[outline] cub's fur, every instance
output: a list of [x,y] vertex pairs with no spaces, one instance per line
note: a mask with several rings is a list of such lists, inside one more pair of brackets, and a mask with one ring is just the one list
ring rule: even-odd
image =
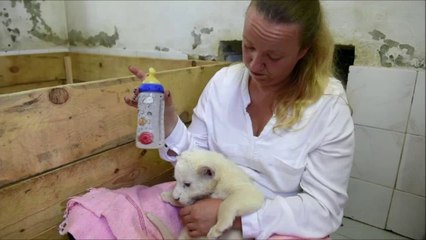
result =
[[[264,199],[263,195],[252,182],[246,174],[235,164],[220,154],[215,152],[198,149],[183,152],[177,159],[174,174],[176,181],[176,185],[172,192],[163,192],[162,199],[174,205],[181,206],[189,205],[202,198],[212,198],[223,199],[218,211],[218,222],[209,230],[207,238],[217,238],[228,239],[243,238],[240,231],[230,229],[236,216],[246,215],[257,210],[262,206]],[[178,239],[189,239],[188,231],[185,228]],[[162,232],[166,238],[169,233]],[[157,227],[160,223],[154,219],[156,223]]]

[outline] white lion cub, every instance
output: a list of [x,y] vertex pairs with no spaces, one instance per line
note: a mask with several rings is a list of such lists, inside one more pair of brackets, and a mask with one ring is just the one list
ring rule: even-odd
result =
[[[246,174],[235,164],[218,153],[211,151],[197,149],[183,152],[177,159],[174,172],[174,176],[176,180],[176,185],[173,192],[163,192],[162,199],[174,205],[189,205],[202,198],[215,198],[224,200],[221,204],[219,209],[217,222],[209,231],[207,237],[212,238],[233,239],[237,238],[242,239],[242,235],[240,231],[230,229],[234,221],[235,217],[251,213],[259,209],[263,203],[264,199],[263,195],[252,182]],[[178,239],[188,239],[189,236],[185,228]]]

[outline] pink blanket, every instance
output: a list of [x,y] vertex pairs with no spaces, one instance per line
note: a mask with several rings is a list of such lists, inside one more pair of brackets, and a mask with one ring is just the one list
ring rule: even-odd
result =
[[[84,195],[71,198],[68,202],[65,214],[65,220],[59,225],[59,232],[62,236],[68,233],[72,234],[75,239],[164,239],[158,230],[146,216],[147,213],[151,213],[158,217],[168,228],[176,240],[183,227],[178,216],[178,209],[167,203],[163,202],[160,196],[161,192],[172,190],[176,182],[169,182],[149,187],[139,185],[128,188],[124,188],[113,190],[102,188],[94,188]],[[278,240],[301,239],[296,237],[274,235],[269,240]],[[325,240],[331,240],[328,236]]]
[[174,186],[174,182],[170,182],[154,186],[155,187],[137,186],[112,190],[101,188],[91,189],[89,192],[81,196],[73,197],[68,201],[65,213],[65,219],[60,226],[60,235],[70,233],[77,239],[162,239],[162,235],[144,214],[149,212],[154,214],[166,224],[174,236],[178,236],[182,228],[178,215],[177,209],[161,200],[160,195],[163,191],[171,190]]

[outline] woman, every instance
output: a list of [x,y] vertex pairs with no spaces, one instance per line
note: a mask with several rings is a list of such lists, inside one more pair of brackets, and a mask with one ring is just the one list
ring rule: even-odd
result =
[[[242,229],[244,237],[266,238],[274,234],[313,238],[324,237],[335,231],[340,225],[347,196],[346,191],[351,169],[354,144],[353,125],[343,88],[337,80],[331,79],[333,43],[322,14],[319,1],[252,1],[247,11],[243,34],[243,65],[236,65],[220,70],[209,83],[204,91],[194,112],[192,124],[187,130],[174,112],[171,97],[167,98],[166,123],[167,147],[159,151],[164,159],[174,162],[174,156],[189,148],[196,146],[220,152],[239,164],[260,187],[268,198],[262,209],[255,213],[237,220],[233,226]],[[193,237],[206,235],[210,227],[214,224],[220,200],[209,199],[200,201],[180,211],[181,218]],[[134,68],[129,68],[135,75],[143,77],[143,73]],[[126,99],[127,104],[134,105],[130,99]]]
[[[178,154],[190,148],[198,147],[220,152],[238,164],[251,178],[263,192],[267,199],[260,210],[235,220],[233,227],[241,230],[245,238],[265,239],[275,235],[309,238],[323,238],[334,232],[340,226],[347,197],[346,193],[352,162],[354,146],[354,128],[343,87],[338,80],[331,78],[332,68],[333,42],[324,20],[319,0],[302,0],[298,1],[252,1],[246,13],[243,35],[243,64],[237,64],[219,70],[205,88],[194,111],[191,125],[187,128],[179,119],[174,109],[171,94],[167,91],[165,117],[166,147],[160,149],[160,154],[165,160],[173,162]],[[191,237],[205,236],[216,220],[220,199],[203,199],[179,211],[181,221],[188,229]],[[130,71],[143,80],[146,74],[131,66]],[[125,98],[127,105],[136,106],[137,92],[133,98]]]

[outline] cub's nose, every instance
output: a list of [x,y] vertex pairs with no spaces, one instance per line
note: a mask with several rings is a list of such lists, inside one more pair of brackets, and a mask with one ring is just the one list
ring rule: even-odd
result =
[[179,201],[180,199],[180,197],[176,197],[178,198],[174,197],[175,202],[176,201]]

